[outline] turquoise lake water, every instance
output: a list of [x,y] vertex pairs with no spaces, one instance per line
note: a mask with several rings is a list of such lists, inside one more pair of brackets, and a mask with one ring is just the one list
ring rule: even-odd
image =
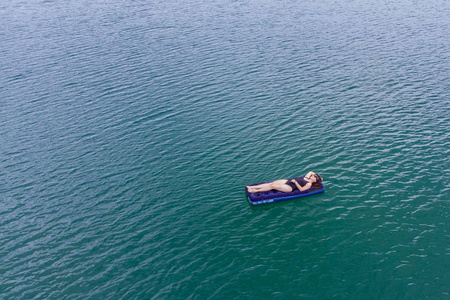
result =
[[[450,230],[449,217],[450,183],[450,1],[439,0],[249,1],[130,0],[74,1],[11,0],[0,5],[0,299],[450,299]],[[250,206],[243,191],[246,184],[301,176],[312,169],[323,177],[326,193],[296,200],[257,206]]]

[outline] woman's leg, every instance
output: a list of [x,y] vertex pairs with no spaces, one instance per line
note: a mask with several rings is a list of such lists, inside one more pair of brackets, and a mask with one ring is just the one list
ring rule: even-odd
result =
[[292,192],[293,190],[291,186],[285,183],[289,180],[278,180],[273,182],[272,183],[272,189],[277,190],[283,192]]
[[254,186],[247,186],[249,192],[251,193],[264,192],[272,190],[276,190],[284,192],[292,192],[292,188],[288,185],[286,184],[287,180],[277,180],[275,181]]
[[272,183],[263,183],[265,184],[261,184],[253,186],[247,186],[248,190],[250,193],[254,193],[268,191],[272,189],[271,184]]

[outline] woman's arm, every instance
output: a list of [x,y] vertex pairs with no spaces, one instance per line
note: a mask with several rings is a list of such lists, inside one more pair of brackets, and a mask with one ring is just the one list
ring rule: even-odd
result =
[[300,191],[304,191],[310,189],[312,185],[310,182],[309,182],[302,187],[300,185],[295,179],[292,179],[292,181],[297,187]]
[[308,178],[309,177],[313,174],[315,174],[311,171],[309,171],[305,176],[305,178]]

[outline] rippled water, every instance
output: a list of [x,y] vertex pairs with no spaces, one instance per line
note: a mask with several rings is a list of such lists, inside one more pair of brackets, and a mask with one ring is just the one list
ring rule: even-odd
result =
[[[446,1],[297,1],[142,1],[138,0],[64,1],[15,0],[0,4],[0,291],[2,299],[265,299],[450,299],[449,291],[450,107],[450,3]],[[325,178],[326,193],[302,199],[252,207],[245,198],[244,186],[251,183],[298,176],[312,169]]]

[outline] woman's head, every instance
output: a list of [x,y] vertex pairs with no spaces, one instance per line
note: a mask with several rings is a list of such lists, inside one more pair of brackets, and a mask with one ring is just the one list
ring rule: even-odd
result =
[[316,181],[314,182],[319,183],[323,181],[323,178],[317,174],[314,173],[314,177]]
[[321,182],[323,181],[323,178],[317,174],[313,172],[310,172],[308,177],[307,178],[313,185],[313,187],[319,187]]

